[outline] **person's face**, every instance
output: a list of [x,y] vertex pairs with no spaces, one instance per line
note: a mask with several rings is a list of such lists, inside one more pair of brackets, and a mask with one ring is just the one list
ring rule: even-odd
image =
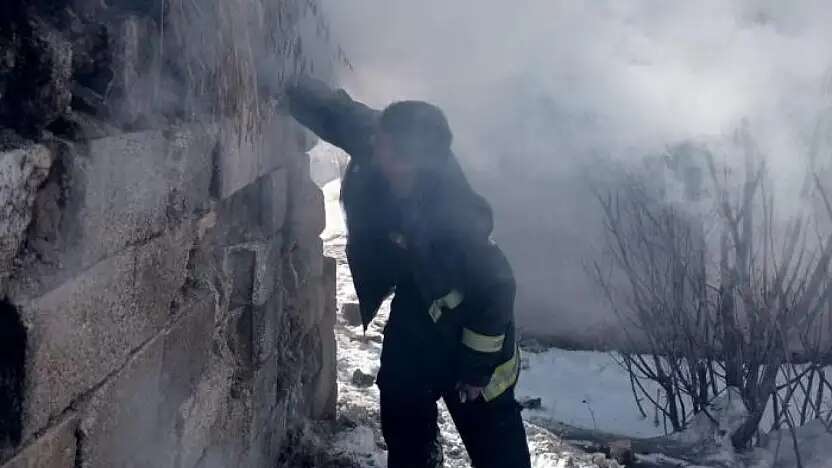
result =
[[416,179],[417,168],[404,157],[400,157],[397,153],[391,136],[383,131],[378,130],[374,138],[373,159],[375,164],[388,182],[393,192],[399,196],[407,196],[412,189]]

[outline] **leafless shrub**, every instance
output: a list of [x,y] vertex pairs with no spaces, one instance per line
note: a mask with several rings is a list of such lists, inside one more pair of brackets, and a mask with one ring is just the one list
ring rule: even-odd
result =
[[[647,340],[648,354],[620,353],[621,364],[630,372],[637,402],[646,399],[660,410],[675,432],[685,427],[691,415],[707,410],[709,402],[727,386],[738,388],[751,415],[731,439],[736,448],[746,448],[758,433],[759,425],[771,400],[774,424],[802,422],[822,414],[823,391],[831,389],[821,364],[829,359],[832,346],[829,339],[832,328],[830,261],[832,254],[832,232],[813,231],[818,221],[805,209],[792,212],[785,230],[781,229],[764,161],[747,131],[739,131],[735,142],[742,150],[744,162],[739,178],[707,149],[669,154],[666,161],[697,157],[706,178],[685,176],[689,186],[683,201],[670,201],[641,176],[631,175],[615,190],[597,194],[606,226],[607,261],[596,261],[592,271],[613,309],[626,325],[631,340]],[[808,194],[822,199],[831,220],[832,212],[826,186],[815,176]],[[657,383],[664,393],[663,402],[642,383],[646,380]]]

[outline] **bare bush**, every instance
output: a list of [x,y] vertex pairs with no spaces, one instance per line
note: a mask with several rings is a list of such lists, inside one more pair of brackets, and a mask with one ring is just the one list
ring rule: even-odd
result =
[[[720,166],[714,153],[707,149],[684,146],[671,150],[664,160],[671,163],[684,159],[709,177],[695,177],[696,171],[682,175],[687,185],[683,200],[671,200],[642,176],[628,175],[616,190],[598,194],[606,229],[607,259],[594,263],[594,275],[613,308],[626,325],[629,339],[647,341],[647,354],[620,353],[621,364],[630,372],[637,402],[645,398],[660,410],[674,431],[684,429],[691,415],[705,411],[712,399],[727,387],[737,387],[751,416],[731,437],[735,448],[746,448],[757,435],[761,420],[771,401],[774,424],[804,422],[811,417],[821,417],[823,392],[830,387],[820,363],[830,356],[832,327],[830,260],[832,256],[832,233],[816,229],[818,222],[808,209],[789,210],[789,222],[780,224],[764,161],[747,132],[739,131],[734,142],[742,151],[744,165],[738,170]],[[826,214],[832,219],[827,190],[819,177],[813,177],[804,197],[816,197],[824,201]],[[645,379],[657,383],[663,391],[663,401],[641,384]],[[679,168],[668,164],[670,172]]]

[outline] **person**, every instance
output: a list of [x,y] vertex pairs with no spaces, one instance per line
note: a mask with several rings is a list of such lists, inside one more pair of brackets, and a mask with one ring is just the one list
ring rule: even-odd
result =
[[471,188],[451,149],[452,134],[443,112],[433,105],[418,101],[395,102],[381,112],[355,101],[344,90],[333,90],[320,81],[304,78],[287,88],[288,108],[294,118],[323,139],[345,150],[351,157],[342,184],[341,198],[346,217],[348,262],[353,277],[365,330],[386,298],[394,293],[390,314],[384,332],[380,370],[377,379],[380,395],[382,433],[387,444],[389,468],[441,468],[443,458],[437,422],[437,400],[443,398],[475,468],[530,468],[529,451],[519,406],[513,392],[520,372],[519,349],[515,341],[513,311],[515,280],[507,259],[491,237],[493,225],[491,207]]

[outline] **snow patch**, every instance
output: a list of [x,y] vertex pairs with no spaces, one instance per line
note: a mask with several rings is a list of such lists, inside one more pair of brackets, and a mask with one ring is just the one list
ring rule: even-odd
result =
[[312,149],[308,151],[310,162],[310,176],[315,183],[319,186],[323,186],[329,182],[340,178],[349,161],[349,156],[342,150],[322,140],[320,140]]
[[675,440],[691,444],[715,444],[719,446],[731,446],[731,437],[742,425],[750,415],[744,403],[739,389],[729,386],[723,393],[713,400],[707,412],[701,412],[695,416],[686,429],[679,433],[671,436]]
[[346,235],[346,228],[345,219],[340,201],[341,179],[335,179],[325,184],[322,188],[325,206],[325,227],[320,237],[326,241],[333,241]]
[[386,454],[380,449],[376,440],[376,435],[372,428],[365,426],[357,426],[355,428],[342,432],[337,438],[333,445],[333,449],[337,454],[349,456],[353,460],[357,462],[362,463],[367,467],[375,467],[382,468],[387,466],[387,459]]
[[[803,468],[829,468],[832,464],[832,437],[822,420],[815,420],[795,430],[798,443],[798,450]],[[795,453],[792,435],[788,429],[771,432],[767,437],[763,448],[769,455],[769,459],[773,460],[773,464],[760,466],[766,468],[773,466],[775,468],[788,468],[797,467],[797,457]]]
[[[552,348],[540,353],[524,352],[524,360],[528,366],[521,374],[517,392],[519,398],[542,398],[542,407],[529,413],[537,420],[559,422],[576,427],[632,437],[649,437],[665,435],[664,428],[651,417],[642,417],[634,402],[628,374],[609,354],[599,352],[569,351]],[[642,384],[654,392],[658,391],[658,386],[647,380]]]

